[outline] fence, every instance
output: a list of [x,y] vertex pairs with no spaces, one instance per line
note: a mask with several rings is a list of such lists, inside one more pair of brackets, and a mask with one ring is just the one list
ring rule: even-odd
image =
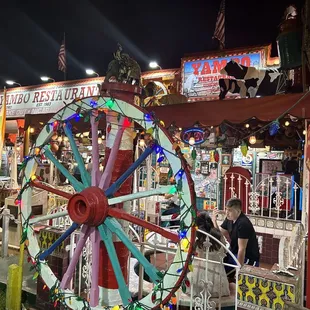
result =
[[224,202],[231,198],[235,197],[242,200],[244,213],[251,215],[258,215],[264,217],[270,217],[287,219],[300,220],[299,213],[302,208],[302,200],[303,191],[299,184],[295,182],[291,176],[281,175],[263,175],[257,174],[255,180],[258,181],[254,185],[251,180],[240,174],[236,173],[226,173],[222,179],[223,187],[223,192],[221,193],[220,179],[212,182],[208,181],[206,185],[211,196],[206,198],[210,200],[209,206],[212,200],[216,199],[215,205],[219,206],[219,210],[223,208],[223,204],[219,203],[221,194]]
[[[231,265],[224,262],[224,256],[233,254],[228,250],[227,246],[212,236],[202,231],[198,231],[206,236],[206,240],[204,244],[203,254],[193,259],[193,271],[189,273],[189,278],[191,285],[185,293],[177,292],[177,309],[181,306],[186,306],[190,309],[198,309],[202,310],[219,308],[220,309],[225,306],[232,306],[236,308],[237,302],[237,283],[228,294],[223,291],[223,284],[226,280],[228,284],[224,266],[236,269],[236,279],[238,276],[240,265],[234,257],[236,265]],[[150,233],[147,237],[145,243],[143,236],[138,234],[134,228],[130,226],[130,234],[135,241],[136,246],[145,256],[149,258],[153,265],[157,266],[161,270],[168,268],[176,251],[166,239],[154,233]],[[89,299],[91,284],[91,259],[92,253],[91,244],[88,240],[84,247],[75,271],[75,278],[71,288],[78,294]],[[153,288],[154,284],[144,280],[144,271],[142,266],[137,267],[138,261],[134,258],[130,258],[128,263],[129,273],[129,289],[133,297],[140,297],[151,292]],[[216,253],[210,252],[211,239],[219,244],[220,248]],[[70,248],[74,248],[75,244],[71,244]],[[197,274],[200,274],[199,281],[197,279]],[[176,230],[179,227],[169,227]],[[213,296],[217,291],[217,296]],[[76,242],[77,238],[72,239]]]

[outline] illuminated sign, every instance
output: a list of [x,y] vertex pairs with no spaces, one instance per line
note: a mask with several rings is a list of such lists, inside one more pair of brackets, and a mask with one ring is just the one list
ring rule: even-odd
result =
[[[49,83],[37,86],[21,87],[8,89],[6,98],[7,108],[7,118],[16,118],[18,117],[23,118],[27,114],[37,114],[56,113],[67,104],[72,102],[76,98],[81,98],[95,96],[97,96],[101,93],[97,85],[102,83],[103,78],[92,78],[94,79],[76,80],[77,81]],[[0,103],[2,106],[3,96],[3,91],[0,95]]]
[[264,51],[253,53],[233,56],[195,59],[184,60],[182,64],[182,94],[189,98],[189,101],[198,100],[212,100],[217,99],[220,92],[218,79],[225,78],[232,78],[221,74],[220,71],[231,59],[242,65],[250,67],[262,68],[263,60]]
[[200,128],[196,127],[191,127],[193,128],[189,128],[182,131],[180,136],[182,141],[187,144],[193,145],[197,145],[202,143],[209,137],[210,133],[210,131],[208,130],[204,130]]

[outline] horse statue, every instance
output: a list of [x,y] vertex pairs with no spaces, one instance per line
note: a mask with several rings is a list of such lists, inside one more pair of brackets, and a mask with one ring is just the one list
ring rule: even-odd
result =
[[139,85],[140,87],[141,81],[141,69],[138,63],[127,54],[123,52],[122,46],[118,43],[118,50],[114,54],[114,59],[109,63],[107,72],[105,78],[105,82],[109,82],[113,76],[118,82],[125,83],[129,83],[133,85]]

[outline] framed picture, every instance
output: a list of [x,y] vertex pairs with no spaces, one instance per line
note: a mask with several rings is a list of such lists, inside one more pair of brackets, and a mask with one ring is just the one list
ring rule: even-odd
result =
[[209,175],[210,173],[210,169],[209,162],[205,161],[206,162],[201,162],[201,168],[200,166],[201,170],[201,173],[205,175]]
[[224,166],[231,166],[231,154],[222,154],[222,158],[221,165]]
[[283,171],[282,160],[264,159],[260,159],[259,165],[259,169],[260,173],[272,175],[272,174],[276,174],[277,172],[281,172]]

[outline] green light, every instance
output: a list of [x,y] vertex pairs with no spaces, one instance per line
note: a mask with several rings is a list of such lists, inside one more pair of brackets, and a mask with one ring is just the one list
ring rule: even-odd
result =
[[173,187],[169,190],[169,194],[175,194],[177,192],[177,188],[175,186]]
[[110,109],[114,106],[114,101],[111,99],[110,99],[106,102],[106,106]]

